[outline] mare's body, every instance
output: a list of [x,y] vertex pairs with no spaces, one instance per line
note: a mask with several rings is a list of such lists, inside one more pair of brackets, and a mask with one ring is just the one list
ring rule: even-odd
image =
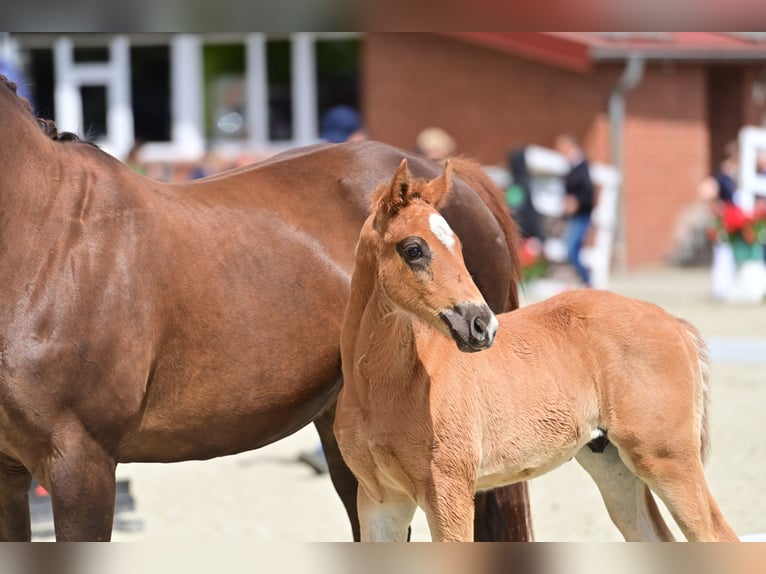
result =
[[[326,450],[333,481],[349,513],[356,537],[355,480],[340,458],[331,430],[334,400],[341,383],[339,337],[357,234],[369,210],[369,191],[388,174],[404,152],[372,142],[295,150],[257,166],[183,185],[169,185],[144,178],[90,144],[58,140],[51,122],[37,124],[26,104],[4,80],[0,84],[0,139],[6,143],[0,156],[0,365],[0,540],[26,540],[31,535],[26,492],[33,475],[52,495],[56,535],[58,540],[102,540],[111,537],[116,463],[137,461],[156,462],[203,459],[259,448],[315,421]],[[471,186],[464,182],[447,216],[476,238],[474,272],[498,310],[516,305],[514,233]],[[519,489],[514,513],[526,518],[526,490]],[[412,156],[424,174],[435,173],[436,166]],[[525,519],[516,530],[521,538],[529,536]],[[475,167],[466,163],[466,177],[470,180]]]

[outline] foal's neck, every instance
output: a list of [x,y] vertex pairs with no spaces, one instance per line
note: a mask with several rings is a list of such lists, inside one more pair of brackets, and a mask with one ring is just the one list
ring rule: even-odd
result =
[[429,348],[444,336],[425,322],[394,306],[387,298],[378,285],[376,285],[367,304],[361,324],[365,348],[359,350],[364,357],[362,371],[371,391],[406,393],[408,388],[414,388],[419,393],[428,388],[424,381],[427,377],[426,367],[419,353],[420,349]]
[[369,219],[363,227],[357,250],[348,303],[345,316],[341,342],[344,376],[348,388],[354,387],[360,398],[370,394],[385,395],[395,389],[397,395],[412,381],[419,378],[423,372],[423,367],[417,354],[417,346],[430,329],[394,306],[383,292],[377,281],[376,236]]

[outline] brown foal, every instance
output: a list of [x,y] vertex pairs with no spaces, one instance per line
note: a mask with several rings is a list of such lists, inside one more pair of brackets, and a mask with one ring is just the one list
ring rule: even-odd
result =
[[708,448],[708,361],[699,331],[651,304],[602,291],[580,290],[494,317],[464,266],[459,240],[436,209],[450,187],[451,166],[431,181],[413,179],[404,160],[389,183],[378,188],[375,209],[362,228],[341,339],[344,387],[338,399],[335,428],[342,454],[359,481],[358,502],[362,540],[404,540],[416,507],[424,509],[434,541],[472,541],[474,492],[537,477],[575,457],[597,483],[612,520],[627,540],[673,540],[649,490],[654,491],[665,503],[686,537],[691,541],[738,540],[708,489],[702,465]]

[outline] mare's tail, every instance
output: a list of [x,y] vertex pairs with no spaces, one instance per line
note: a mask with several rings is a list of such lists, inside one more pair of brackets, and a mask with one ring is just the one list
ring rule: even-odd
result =
[[522,276],[521,266],[519,256],[520,235],[518,227],[510,212],[500,191],[477,162],[467,158],[458,156],[450,159],[456,174],[478,194],[492,213],[503,232],[508,247],[512,275],[514,279],[509,289],[509,294],[506,309],[494,310],[500,312],[516,309],[519,305],[518,286]]
[[703,465],[707,460],[710,449],[709,416],[710,392],[710,361],[708,356],[706,344],[697,328],[687,321],[681,318],[677,319],[692,341],[697,358],[699,368],[702,399],[701,426],[701,445],[700,454]]

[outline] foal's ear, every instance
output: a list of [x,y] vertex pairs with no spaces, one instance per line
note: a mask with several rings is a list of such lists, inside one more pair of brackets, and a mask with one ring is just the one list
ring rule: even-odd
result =
[[405,206],[408,200],[408,195],[412,186],[412,178],[408,167],[407,160],[403,159],[396,171],[389,185],[383,187],[379,192],[376,204],[375,229],[382,230],[389,219],[395,216],[401,208]]
[[450,188],[453,169],[451,161],[448,159],[445,164],[442,175],[430,181],[421,191],[421,197],[433,207],[438,207],[444,199]]

